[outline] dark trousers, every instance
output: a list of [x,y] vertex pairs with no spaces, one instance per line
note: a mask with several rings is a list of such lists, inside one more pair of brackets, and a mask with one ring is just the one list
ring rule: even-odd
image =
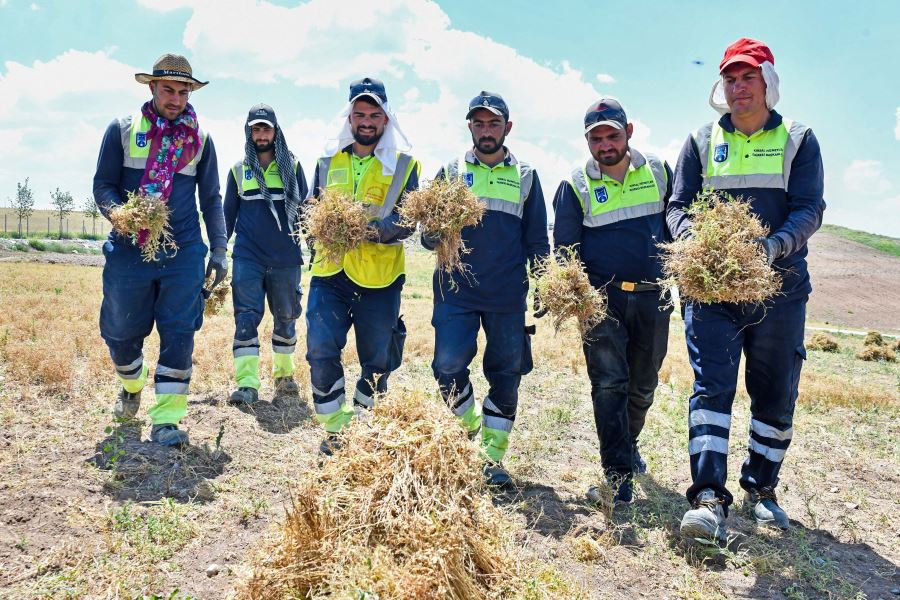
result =
[[599,440],[602,465],[608,475],[630,476],[632,471],[632,446],[643,428],[648,410],[652,404],[658,380],[658,372],[666,355],[671,307],[665,308],[666,300],[661,300],[657,291],[627,292],[608,285],[608,316],[587,334],[583,347],[591,389],[595,422]]
[[792,421],[805,349],[803,345],[806,296],[797,299],[777,300],[766,305],[705,304],[687,303],[685,307],[685,328],[689,357],[695,376],[694,390],[690,400],[689,429],[689,451],[693,483],[687,491],[687,499],[691,502],[702,489],[710,488],[729,505],[733,499],[726,487],[728,446],[732,405],[736,391],[740,358],[744,353],[746,386],[750,401],[751,419],[748,456],[743,465],[740,484],[744,489],[774,487],[778,481],[778,473],[793,434]]

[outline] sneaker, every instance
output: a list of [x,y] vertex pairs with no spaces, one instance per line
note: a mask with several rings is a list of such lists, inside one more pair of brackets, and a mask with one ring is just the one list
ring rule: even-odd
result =
[[342,445],[339,435],[335,433],[328,433],[321,443],[320,442],[319,452],[322,456],[331,457],[333,453],[341,449]]
[[632,443],[632,470],[634,474],[647,474],[647,465],[645,461],[642,457],[639,451],[637,438]]
[[487,485],[494,488],[505,489],[512,486],[512,478],[501,463],[489,462],[484,464],[483,469],[483,474]]
[[259,399],[257,390],[250,387],[241,387],[232,393],[229,400],[233,404],[249,406],[255,404]]
[[777,498],[774,489],[770,487],[763,487],[763,488],[748,490],[745,495],[744,504],[751,509],[752,514],[758,524],[769,525],[773,525],[783,530],[789,529],[789,519],[786,513],[777,503]]
[[161,424],[157,425],[153,425],[151,431],[151,441],[160,445],[168,447],[182,447],[189,443],[187,433],[178,429],[177,425],[173,424]]
[[[629,504],[633,501],[633,484],[630,478],[618,476],[611,476],[607,478],[607,485],[605,489],[598,486],[591,486],[587,491],[586,495],[588,502],[596,506],[608,506],[611,501],[613,507]],[[612,495],[610,499],[610,491]]]
[[720,541],[726,541],[725,517],[722,499],[717,497],[714,491],[708,488],[699,492],[692,505],[692,509],[687,511],[684,515],[680,525],[680,532],[683,537],[690,539],[716,539]]
[[278,394],[295,395],[299,393],[299,387],[298,385],[292,376],[287,376],[283,377],[276,377],[274,381],[275,393]]
[[131,393],[122,388],[119,392],[113,409],[114,417],[121,419],[126,419],[130,420],[135,418],[140,406],[141,396],[141,392]]

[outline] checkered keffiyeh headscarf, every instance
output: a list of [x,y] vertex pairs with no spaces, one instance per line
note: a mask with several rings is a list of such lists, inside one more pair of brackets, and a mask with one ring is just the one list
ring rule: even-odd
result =
[[[274,140],[275,148],[275,159],[284,186],[285,202],[285,209],[288,221],[288,226],[290,233],[296,231],[298,222],[299,188],[296,176],[296,161],[293,154],[288,149],[282,129],[276,124],[276,132]],[[245,125],[245,135],[246,135],[244,164],[250,168],[259,185],[262,194],[281,232],[282,226],[269,190],[265,182],[265,177],[259,163],[255,144],[252,140],[250,125]]]

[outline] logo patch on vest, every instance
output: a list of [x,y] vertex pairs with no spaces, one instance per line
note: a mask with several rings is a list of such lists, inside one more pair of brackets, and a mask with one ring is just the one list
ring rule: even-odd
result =
[[608,201],[608,192],[605,185],[594,189],[594,194],[597,202],[602,204]]
[[247,169],[245,169],[244,174],[244,178],[249,181],[253,179],[253,174],[251,170]]
[[729,150],[729,146],[727,142],[725,143],[717,144],[714,149],[713,158],[714,162],[720,163],[725,162],[728,158]]
[[462,177],[464,182],[467,186],[471,188],[474,184],[474,173],[470,172],[465,172]]
[[136,132],[136,146],[142,148],[147,145],[147,140],[145,132]]

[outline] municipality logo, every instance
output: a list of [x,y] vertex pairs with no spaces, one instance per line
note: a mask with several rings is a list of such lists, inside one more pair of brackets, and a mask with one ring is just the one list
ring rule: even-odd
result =
[[608,201],[608,192],[606,186],[601,186],[594,189],[595,198],[600,205]]
[[471,188],[474,184],[474,173],[470,172],[467,172],[463,174],[463,180],[467,186]]
[[147,144],[146,132],[138,132],[136,135],[136,145],[141,148],[145,147]]
[[251,170],[247,169],[244,172],[244,178],[249,181],[253,179],[253,174]]
[[714,152],[713,158],[714,162],[720,163],[725,162],[728,158],[729,150],[728,143],[723,143],[715,145]]

